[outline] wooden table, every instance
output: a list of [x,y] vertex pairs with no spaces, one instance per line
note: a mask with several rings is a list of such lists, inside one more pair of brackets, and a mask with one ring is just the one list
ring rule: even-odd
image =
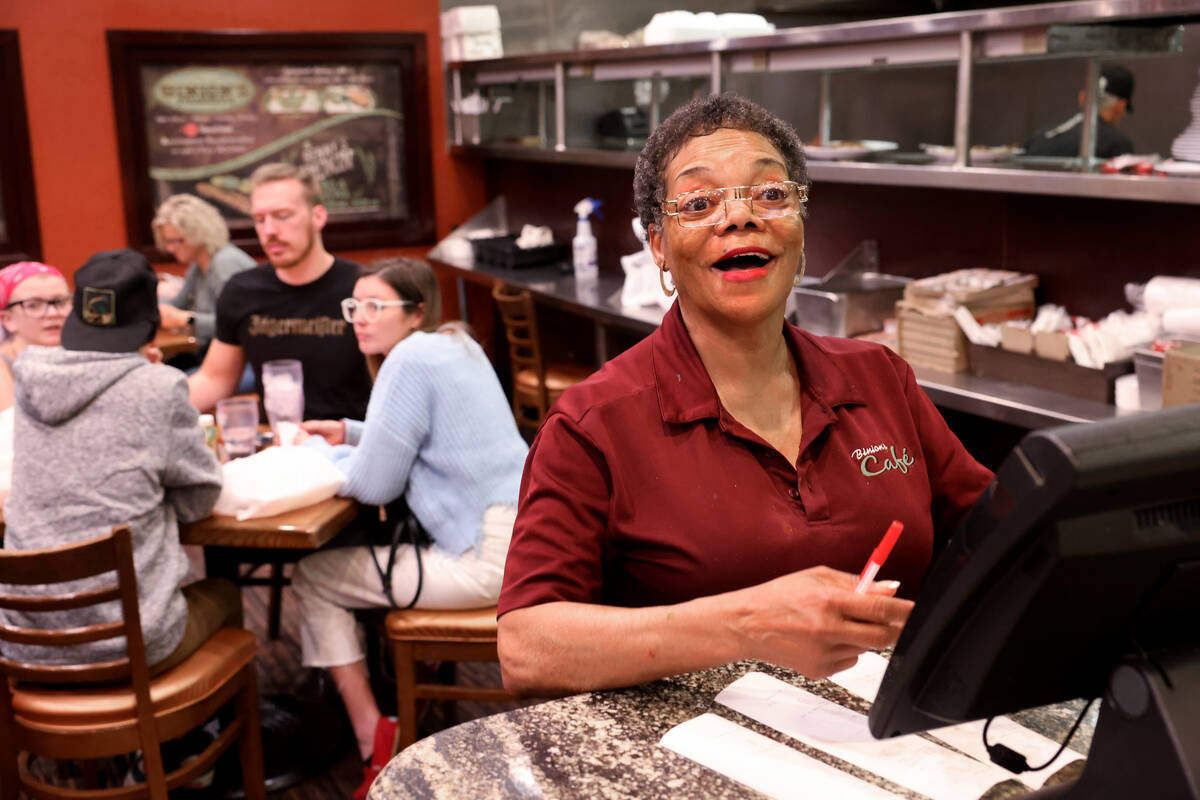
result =
[[155,338],[154,343],[162,352],[164,361],[181,354],[194,352],[200,349],[200,345],[191,328],[161,328]]
[[[206,574],[210,577],[225,577],[240,585],[267,585],[271,587],[268,633],[271,639],[278,638],[282,587],[288,582],[282,572],[282,566],[324,546],[357,517],[360,507],[357,502],[349,498],[334,497],[306,507],[278,515],[240,521],[233,517],[218,515],[180,527],[180,536],[182,544],[203,546]],[[255,578],[251,574],[260,564],[272,564],[272,573],[270,578]],[[252,568],[243,574],[240,570],[242,564],[251,564]]]
[[200,521],[181,526],[181,542],[187,545],[199,545],[209,548],[235,548],[240,551],[253,550],[291,550],[307,551],[316,550],[328,542],[356,516],[359,507],[356,501],[346,498],[334,497],[306,507],[278,515],[240,521],[233,517],[214,515]]

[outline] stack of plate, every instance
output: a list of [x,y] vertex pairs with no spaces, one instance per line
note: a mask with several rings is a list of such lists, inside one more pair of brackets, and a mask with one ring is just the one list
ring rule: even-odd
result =
[[823,145],[809,144],[804,145],[805,156],[810,160],[854,160],[878,152],[894,151],[899,147],[894,141],[869,140],[832,140]]
[[1171,151],[1174,158],[1189,161],[1200,162],[1200,86],[1199,84],[1191,99],[1190,106],[1192,117],[1191,123],[1173,142]]

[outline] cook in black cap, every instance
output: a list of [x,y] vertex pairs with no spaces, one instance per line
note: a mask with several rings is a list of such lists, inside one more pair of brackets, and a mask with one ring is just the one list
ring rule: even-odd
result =
[[[1134,151],[1133,141],[1115,126],[1126,112],[1133,112],[1132,99],[1134,79],[1130,71],[1118,65],[1109,65],[1102,68],[1098,88],[1097,121],[1094,155],[1098,158],[1107,159]],[[1079,155],[1083,116],[1081,111],[1057,126],[1039,131],[1024,144],[1025,155],[1044,156],[1075,157]],[[1085,95],[1084,91],[1079,92],[1079,105],[1083,107]]]
[[65,321],[62,333],[62,345],[66,350],[120,353],[136,351],[154,339],[160,325],[157,295],[157,276],[145,256],[128,249],[97,252],[75,273],[74,303],[71,315]]

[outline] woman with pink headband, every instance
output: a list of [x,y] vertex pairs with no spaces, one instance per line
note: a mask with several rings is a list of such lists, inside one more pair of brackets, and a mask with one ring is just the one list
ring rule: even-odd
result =
[[67,282],[61,272],[52,266],[37,262],[17,262],[0,270],[0,387],[0,411],[11,407],[13,402],[13,384],[12,363],[20,352],[29,345],[56,346],[60,344],[62,326],[72,306],[72,294]]

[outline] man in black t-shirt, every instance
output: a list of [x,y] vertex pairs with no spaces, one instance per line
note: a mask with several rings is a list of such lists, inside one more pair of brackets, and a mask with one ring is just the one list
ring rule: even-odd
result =
[[[1134,151],[1133,141],[1116,126],[1127,112],[1132,112],[1133,74],[1119,65],[1109,65],[1102,68],[1099,83],[1094,156],[1105,160]],[[1080,154],[1083,116],[1082,111],[1055,127],[1039,131],[1029,138],[1024,145],[1025,155],[1038,156],[1073,157],[1078,158]],[[1079,105],[1083,107],[1085,94],[1079,91]]]
[[303,366],[306,419],[363,419],[370,390],[370,379],[352,327],[341,317],[340,300],[351,296],[361,268],[355,263],[338,259],[325,250],[321,235],[328,213],[320,203],[318,182],[308,170],[285,164],[264,164],[251,177],[251,216],[268,261],[238,274],[227,282],[217,301],[216,333],[202,366],[189,380],[191,402],[201,411],[212,409],[217,400],[232,395],[246,363],[252,364],[262,396],[262,363],[276,359],[299,359]]

